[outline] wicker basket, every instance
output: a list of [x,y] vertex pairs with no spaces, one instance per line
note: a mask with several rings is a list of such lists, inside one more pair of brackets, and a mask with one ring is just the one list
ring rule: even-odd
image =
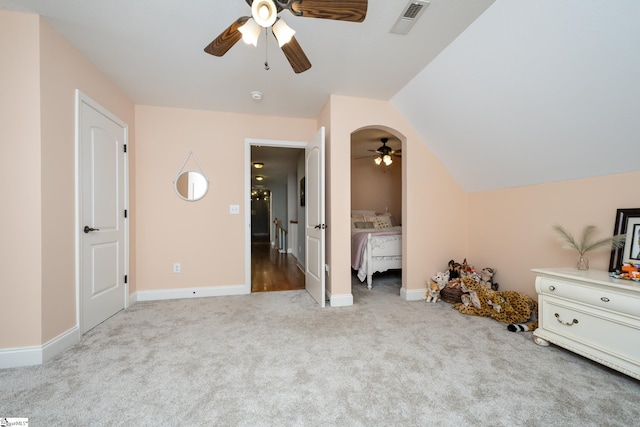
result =
[[442,300],[449,303],[453,304],[462,302],[461,297],[463,293],[460,288],[453,288],[446,285],[440,292]]

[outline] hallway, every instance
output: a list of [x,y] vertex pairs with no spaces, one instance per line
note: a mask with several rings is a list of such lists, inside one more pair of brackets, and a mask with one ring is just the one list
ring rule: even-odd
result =
[[281,254],[270,246],[270,242],[251,242],[251,292],[266,292],[305,289],[305,276],[303,271],[298,267],[296,258],[290,254]]

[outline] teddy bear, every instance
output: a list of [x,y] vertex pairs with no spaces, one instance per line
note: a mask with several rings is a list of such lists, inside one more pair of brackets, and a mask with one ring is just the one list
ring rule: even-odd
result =
[[480,283],[486,287],[495,291],[498,291],[499,284],[493,282],[493,278],[496,273],[496,268],[486,267],[481,270],[480,275]]
[[453,260],[450,260],[448,264],[448,271],[450,278],[451,279],[455,279],[460,277],[461,268],[461,264],[458,263]]
[[431,278],[431,281],[428,287],[426,295],[426,302],[431,302],[436,303],[440,298],[440,291],[446,286],[449,281],[449,271],[445,272],[439,272]]

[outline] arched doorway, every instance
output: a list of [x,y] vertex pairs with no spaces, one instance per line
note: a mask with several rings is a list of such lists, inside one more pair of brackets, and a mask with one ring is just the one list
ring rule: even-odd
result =
[[[375,285],[396,288],[399,295],[402,284],[402,198],[403,192],[402,137],[392,129],[380,126],[372,126],[357,130],[351,134],[351,228],[353,253],[352,260],[352,292],[357,288],[374,289]],[[376,257],[367,259],[364,235],[370,233],[375,240],[375,234],[385,234],[383,243],[381,239],[373,245],[380,249],[370,250]]]

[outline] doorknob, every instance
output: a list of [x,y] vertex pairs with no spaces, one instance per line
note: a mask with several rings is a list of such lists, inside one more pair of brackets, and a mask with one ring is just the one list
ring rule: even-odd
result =
[[85,232],[83,233],[88,233],[94,231],[98,231],[100,230],[96,228],[92,228],[88,226],[85,226],[83,230]]
[[313,227],[316,229],[326,229],[326,225],[324,224],[319,224]]

